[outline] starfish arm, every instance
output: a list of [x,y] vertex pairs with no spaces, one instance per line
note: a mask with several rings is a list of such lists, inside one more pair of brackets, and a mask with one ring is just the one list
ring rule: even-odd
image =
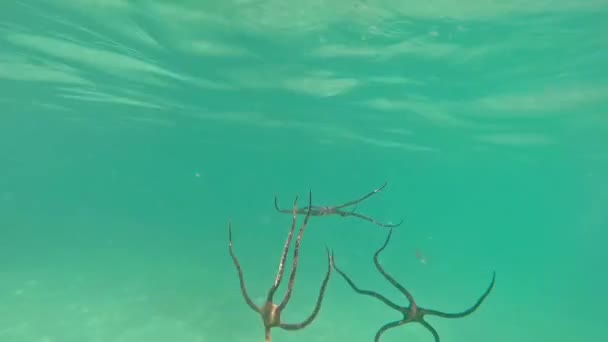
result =
[[[295,280],[296,277],[299,259],[299,251],[302,238],[309,221],[311,213],[311,208],[310,204],[312,203],[312,193],[313,192],[309,191],[309,208],[304,220],[299,230],[295,243],[292,264],[292,268],[288,282],[287,290],[283,299],[279,305],[278,310],[280,311],[284,309],[288,303],[291,297]],[[295,213],[294,218],[295,220]]]
[[420,320],[419,323],[427,329],[432,334],[434,338],[434,342],[440,342],[440,338],[438,332],[427,322],[423,320]]
[[304,328],[314,321],[320,310],[324,296],[326,288],[328,284],[331,274],[333,262],[332,259],[333,258],[328,249],[326,248],[328,259],[328,268],[325,276],[323,280],[315,306],[312,313],[302,322],[293,324],[287,323],[281,323],[280,326],[282,329],[289,330],[298,330]]
[[280,260],[277,274],[273,285],[268,292],[266,302],[272,302],[274,295],[280,284],[282,280],[285,268],[285,263],[289,249],[290,244],[293,237],[293,233],[295,229],[297,220],[296,212],[297,210],[298,197],[296,195],[292,209],[292,220],[291,227],[285,242]]
[[400,321],[396,321],[388,323],[381,327],[376,333],[374,338],[374,342],[379,342],[382,335],[388,330],[402,325],[407,323],[409,321],[403,320],[398,320]]
[[404,294],[410,303],[410,306],[415,306],[416,304],[412,294],[404,287],[400,284],[389,274],[385,271],[379,262],[378,258],[381,252],[385,249],[387,245],[390,240],[392,233],[392,228],[391,228],[384,243],[375,253],[373,259],[377,269],[384,277],[389,282],[401,292]]
[[390,228],[394,228],[399,226],[403,223],[403,219],[402,219],[396,224],[383,223],[376,220],[368,216],[354,212],[340,212],[344,214],[341,216],[353,216],[370,222],[378,226],[383,227]]
[[370,192],[359,198],[345,203],[340,205],[335,206],[335,208],[343,208],[357,204],[361,202],[375,194],[381,191],[385,188],[387,184],[386,180],[383,185],[379,188],[375,189]]
[[337,267],[335,263],[335,259],[332,254],[333,267],[350,286],[354,291],[360,294],[372,297],[378,299],[386,305],[400,312],[404,309],[391,301],[384,296],[376,292],[369,290],[365,290],[360,288],[341,270]]
[[281,213],[290,213],[293,211],[290,209],[281,209],[278,205],[278,198],[276,194],[275,193],[274,200],[274,204],[275,210]]
[[229,235],[229,251],[238,274],[241,292],[248,306],[253,310],[259,313],[261,312],[261,309],[256,305],[248,294],[246,288],[242,271],[240,264],[233,250],[232,242],[232,238],[231,221],[229,221],[229,227],[228,225]]
[[426,314],[437,316],[445,318],[459,318],[467,316],[475,312],[490,293],[494,286],[495,282],[495,271],[493,274],[491,282],[484,293],[479,297],[475,304],[466,310],[458,313],[447,313],[435,310],[427,309],[423,309]]

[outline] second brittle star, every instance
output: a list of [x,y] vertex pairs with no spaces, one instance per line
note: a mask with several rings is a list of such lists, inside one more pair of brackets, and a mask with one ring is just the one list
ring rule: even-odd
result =
[[[303,321],[299,323],[286,323],[281,320],[281,314],[290,300],[295,280],[298,264],[299,250],[302,237],[310,218],[311,210],[309,209],[297,235],[293,254],[292,267],[287,286],[287,290],[280,304],[274,304],[274,296],[283,278],[285,267],[285,263],[290,245],[296,225],[297,217],[297,206],[298,198],[296,197],[292,211],[292,224],[283,248],[276,277],[274,283],[269,289],[263,306],[256,305],[248,294],[245,286],[244,279],[241,267],[232,247],[232,232],[231,223],[229,220],[229,251],[237,271],[242,295],[250,308],[261,316],[265,332],[265,342],[271,342],[271,328],[278,327],[285,330],[299,330],[304,328],[314,321],[320,310],[324,295],[331,273],[333,264],[331,260],[331,256],[327,247],[328,267],[319,292],[313,312]],[[309,208],[312,198],[311,192],[309,192]]]
[[[337,215],[342,217],[353,216],[370,222],[381,227],[387,227],[392,228],[400,226],[404,222],[401,220],[396,224],[382,223],[368,216],[361,214],[355,212],[356,206],[363,201],[375,194],[383,190],[387,183],[386,181],[382,186],[357,199],[339,205],[331,206],[313,206],[311,203],[309,206],[301,208],[296,211],[297,214],[309,214],[313,216],[322,216]],[[277,196],[275,194],[274,201],[274,205],[276,210],[281,213],[291,213],[292,211],[288,209],[279,209]],[[349,211],[342,210],[348,207],[354,207]]]
[[330,259],[334,262],[333,267],[346,281],[354,291],[360,294],[376,298],[391,308],[403,314],[403,318],[386,324],[379,329],[375,335],[374,341],[379,342],[383,333],[390,329],[412,322],[417,322],[426,328],[433,336],[435,342],[440,342],[440,338],[438,333],[425,319],[426,315],[443,317],[444,318],[461,318],[469,315],[476,311],[492,290],[495,282],[495,271],[493,274],[491,282],[484,293],[480,296],[475,304],[466,310],[458,313],[447,313],[418,306],[413,297],[412,294],[383,269],[378,260],[379,255],[387,245],[391,237],[392,229],[391,229],[384,243],[375,253],[373,258],[376,267],[386,280],[387,280],[405,296],[409,302],[409,306],[401,306],[391,301],[384,296],[374,291],[361,289],[342,271],[335,264],[333,253]]

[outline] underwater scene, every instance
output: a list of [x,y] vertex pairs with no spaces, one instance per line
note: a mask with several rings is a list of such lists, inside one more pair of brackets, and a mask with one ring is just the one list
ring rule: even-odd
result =
[[600,341],[606,338],[608,211],[608,2],[597,0],[491,1],[331,0],[5,0],[0,9],[0,342],[565,342]]

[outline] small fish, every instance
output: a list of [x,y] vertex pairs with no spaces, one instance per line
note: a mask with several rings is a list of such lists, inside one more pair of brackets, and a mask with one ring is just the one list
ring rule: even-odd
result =
[[422,253],[420,250],[416,249],[415,253],[416,257],[421,263],[426,265],[427,263],[427,259]]

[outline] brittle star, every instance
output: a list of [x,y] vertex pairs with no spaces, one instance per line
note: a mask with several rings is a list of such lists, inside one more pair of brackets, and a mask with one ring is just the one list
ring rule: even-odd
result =
[[391,308],[403,314],[403,318],[386,324],[379,329],[375,335],[374,341],[378,342],[385,331],[412,322],[417,322],[426,328],[434,337],[434,342],[440,342],[440,338],[438,333],[425,319],[425,315],[437,316],[445,318],[461,318],[469,315],[476,311],[483,301],[488,296],[494,285],[495,281],[495,271],[493,274],[491,282],[486,290],[473,306],[466,310],[458,313],[447,313],[418,306],[411,293],[400,284],[390,275],[383,269],[378,260],[379,255],[387,245],[390,239],[392,233],[391,229],[383,245],[374,253],[374,262],[376,267],[381,274],[409,300],[409,306],[401,306],[391,301],[382,295],[376,292],[359,288],[348,276],[335,265],[335,260],[332,253],[331,259],[333,263],[333,267],[347,282],[355,292],[376,298]]
[[[295,213],[300,214],[309,213],[314,216],[321,216],[338,215],[342,217],[353,216],[365,220],[382,227],[389,227],[391,228],[396,227],[402,224],[403,220],[396,224],[387,224],[379,222],[368,216],[357,213],[355,211],[357,205],[366,199],[379,192],[387,185],[386,181],[382,186],[355,200],[350,201],[340,205],[332,206],[313,206],[311,203],[309,206],[298,209]],[[278,205],[278,199],[275,194],[274,201],[274,205],[276,210],[281,213],[291,213],[292,211],[288,209],[280,209]],[[351,211],[344,211],[340,209],[352,206],[355,206]]]
[[[278,327],[285,330],[299,330],[304,328],[313,322],[320,310],[326,287],[330,278],[332,267],[331,255],[327,246],[328,268],[320,289],[313,312],[303,321],[299,323],[284,323],[281,319],[281,314],[287,305],[291,297],[298,265],[299,250],[302,237],[311,215],[311,209],[308,210],[303,223],[300,228],[296,240],[293,254],[292,269],[289,278],[286,292],[280,304],[275,304],[273,300],[276,291],[282,281],[285,268],[285,263],[289,248],[295,228],[297,219],[297,207],[298,197],[296,196],[292,211],[292,224],[282,251],[277,274],[274,283],[270,288],[267,293],[264,306],[260,307],[255,304],[247,292],[241,267],[237,258],[234,253],[232,245],[232,234],[231,221],[229,221],[229,251],[237,271],[242,294],[248,306],[260,315],[262,319],[265,331],[265,342],[271,342],[271,328]],[[312,197],[311,191],[309,194],[309,204],[311,203]]]

